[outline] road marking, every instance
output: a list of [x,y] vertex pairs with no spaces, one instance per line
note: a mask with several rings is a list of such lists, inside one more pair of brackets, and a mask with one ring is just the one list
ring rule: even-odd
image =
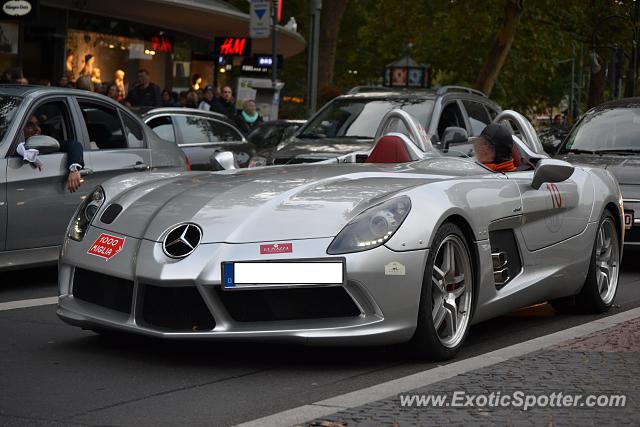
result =
[[56,297],[49,297],[32,299],[13,301],[0,303],[0,311],[3,311],[15,309],[32,307],[39,306],[57,304],[58,300],[57,295]]
[[499,363],[573,339],[606,329],[621,323],[640,317],[640,307],[600,319],[571,328],[500,349],[489,353],[451,363],[438,367],[334,397],[267,416],[240,424],[235,427],[251,427],[290,426],[300,424],[344,410],[364,405],[376,401],[389,398],[398,394],[426,386],[468,372]]

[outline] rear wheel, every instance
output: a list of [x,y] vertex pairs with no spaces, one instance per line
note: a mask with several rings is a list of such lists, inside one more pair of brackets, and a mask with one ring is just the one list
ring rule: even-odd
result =
[[609,211],[605,211],[601,218],[592,252],[587,278],[582,290],[576,297],[576,305],[582,310],[594,313],[601,313],[607,311],[612,305],[617,291],[620,265],[620,246],[618,230],[613,217]]
[[413,346],[421,356],[436,360],[446,360],[454,357],[463,345],[469,329],[473,305],[474,289],[474,273],[469,250],[465,237],[459,227],[451,223],[445,223],[437,232],[428,257],[423,280],[418,316],[418,324],[412,340]]

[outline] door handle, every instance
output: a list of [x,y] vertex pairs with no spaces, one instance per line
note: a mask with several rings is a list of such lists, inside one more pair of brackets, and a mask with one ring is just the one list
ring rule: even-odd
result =
[[84,168],[79,171],[81,176],[86,176],[92,174],[93,174],[93,170],[89,168]]
[[144,171],[149,169],[149,168],[144,162],[138,161],[138,163],[137,161],[133,167],[133,169],[134,169],[138,171]]

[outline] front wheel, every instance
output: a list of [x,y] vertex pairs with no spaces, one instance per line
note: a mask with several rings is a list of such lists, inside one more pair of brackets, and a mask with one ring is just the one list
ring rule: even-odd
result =
[[452,223],[444,223],[437,232],[428,256],[421,292],[417,327],[411,343],[420,355],[435,360],[444,360],[453,358],[463,345],[469,329],[473,306],[474,288],[474,273],[469,249],[465,238],[459,227]]

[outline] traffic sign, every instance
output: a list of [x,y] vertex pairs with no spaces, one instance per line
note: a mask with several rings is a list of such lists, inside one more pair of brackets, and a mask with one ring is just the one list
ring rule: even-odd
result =
[[251,0],[250,7],[250,38],[266,38],[270,37],[271,28],[270,24],[271,14],[271,2],[268,0]]

